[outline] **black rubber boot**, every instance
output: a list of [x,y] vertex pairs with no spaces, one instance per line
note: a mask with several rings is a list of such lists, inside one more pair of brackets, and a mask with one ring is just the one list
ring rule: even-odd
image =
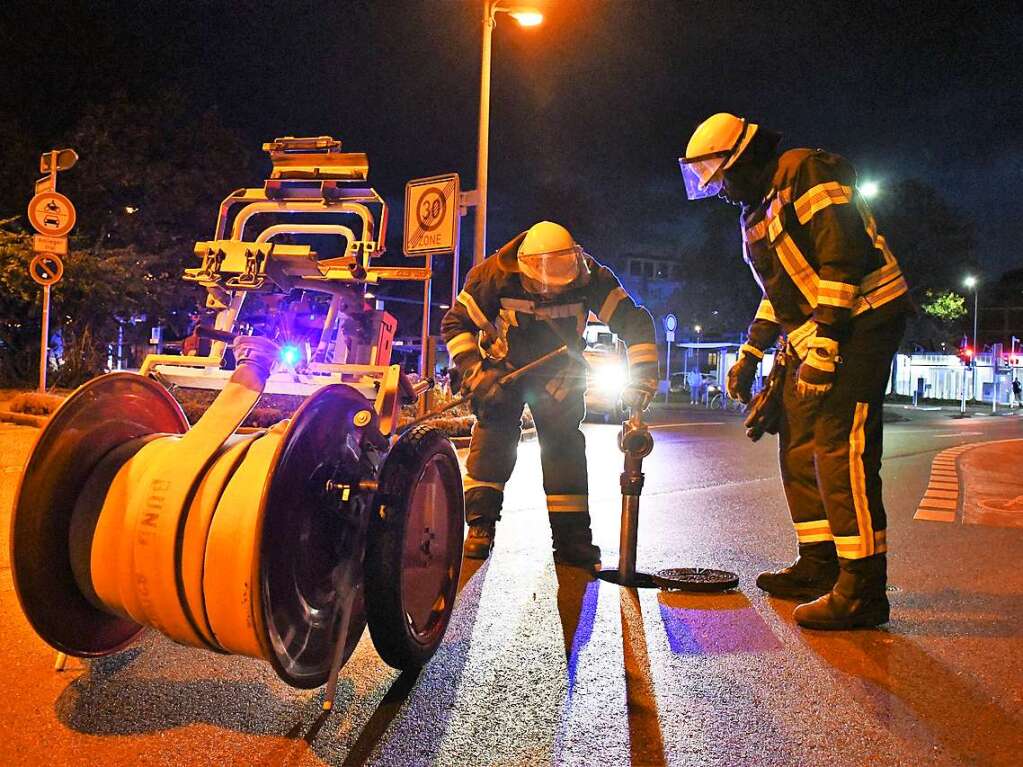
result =
[[568,513],[560,512],[548,515],[551,527],[555,563],[592,569],[600,563],[601,553],[600,548],[592,544],[592,535],[590,525],[590,518],[588,512]]
[[829,541],[799,544],[799,551],[797,559],[793,564],[779,571],[762,573],[757,577],[756,584],[759,588],[773,596],[781,598],[814,599],[830,592],[834,586],[839,576],[839,566],[834,543]]
[[474,559],[487,559],[493,547],[496,527],[496,520],[483,518],[478,518],[469,522],[469,529],[463,548],[463,556]]
[[588,541],[579,541],[560,544],[555,543],[554,550],[554,562],[559,565],[569,565],[593,570],[601,562],[601,552],[599,548]]
[[793,619],[802,627],[825,630],[839,630],[876,627],[888,622],[890,617],[890,607],[886,591],[886,554],[880,554],[867,558],[854,560],[839,559],[841,571],[837,583],[831,592],[809,603],[796,606]]

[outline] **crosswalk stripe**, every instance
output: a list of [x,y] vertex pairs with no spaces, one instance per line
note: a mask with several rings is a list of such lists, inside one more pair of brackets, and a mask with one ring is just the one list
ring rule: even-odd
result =
[[930,521],[949,522],[955,522],[955,511],[950,512],[946,511],[930,510],[921,508],[914,514],[914,519]]

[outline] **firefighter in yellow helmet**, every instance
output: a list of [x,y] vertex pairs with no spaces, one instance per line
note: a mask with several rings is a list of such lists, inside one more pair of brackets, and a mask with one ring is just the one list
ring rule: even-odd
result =
[[715,195],[741,207],[740,224],[744,258],[764,293],[737,362],[728,373],[728,394],[748,402],[757,366],[765,351],[783,335],[789,361],[782,390],[783,416],[779,434],[781,474],[798,543],[797,561],[780,571],[760,574],[756,584],[771,595],[806,600],[793,613],[798,624],[822,630],[877,626],[890,619],[886,590],[886,517],[881,494],[882,406],[893,357],[901,340],[910,304],[902,272],[856,186],[856,173],[844,158],[821,150],[797,149],[779,152],[780,135],[732,114],[720,113],[708,118],[695,131],[679,163],[690,200]]
[[[652,317],[627,294],[611,271],[584,252],[564,227],[545,220],[523,232],[469,272],[464,288],[442,321],[442,335],[462,381],[462,390],[471,394],[478,421],[472,433],[464,485],[468,532],[464,554],[480,560],[489,556],[502,506],[504,487],[514,468],[524,404],[528,404],[536,427],[556,562],[584,566],[597,565],[601,553],[591,540],[584,436],[578,427],[584,416],[585,367],[578,353],[589,312],[594,312],[627,343],[631,380],[622,397],[628,408],[646,409],[657,387],[657,354]],[[496,383],[501,376],[565,344],[575,352],[505,387]]]

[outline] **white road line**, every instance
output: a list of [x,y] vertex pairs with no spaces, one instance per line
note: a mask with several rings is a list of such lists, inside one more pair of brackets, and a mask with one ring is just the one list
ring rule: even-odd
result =
[[964,436],[981,435],[983,434],[983,432],[977,431],[963,431],[965,432],[947,433],[937,434],[931,435],[935,438],[947,438]]
[[722,425],[726,422],[719,421],[715,422],[698,422],[680,423],[664,424],[648,425],[648,429],[670,428],[698,426]]

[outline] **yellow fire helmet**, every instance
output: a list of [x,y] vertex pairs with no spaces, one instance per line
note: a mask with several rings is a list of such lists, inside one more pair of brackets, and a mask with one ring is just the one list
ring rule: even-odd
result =
[[718,113],[708,118],[696,128],[687,146],[685,156],[679,160],[688,198],[692,200],[717,195],[721,188],[723,171],[731,167],[738,159],[756,133],[759,126],[744,119],[728,113]]
[[526,233],[517,253],[517,266],[523,286],[528,292],[544,297],[555,296],[583,283],[589,275],[582,248],[576,243],[568,230],[561,225],[548,221],[542,221],[531,227]]

